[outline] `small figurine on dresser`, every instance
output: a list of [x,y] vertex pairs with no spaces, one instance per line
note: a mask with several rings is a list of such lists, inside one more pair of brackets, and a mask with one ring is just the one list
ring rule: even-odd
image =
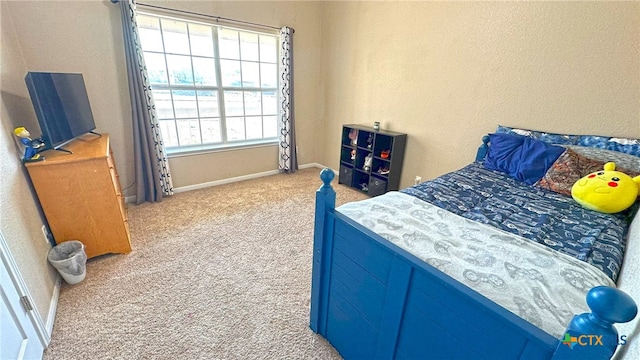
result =
[[39,148],[43,147],[44,143],[38,139],[35,140],[31,139],[29,131],[24,127],[16,127],[14,130],[14,134],[19,138],[20,142],[24,145],[25,149],[23,160],[25,162],[29,162],[40,161],[44,160],[44,157],[37,154]]

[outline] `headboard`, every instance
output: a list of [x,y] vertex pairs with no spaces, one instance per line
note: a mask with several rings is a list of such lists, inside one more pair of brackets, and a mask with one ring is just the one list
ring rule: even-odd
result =
[[[552,144],[570,147],[577,146],[587,148],[592,148],[605,150],[609,150],[637,157],[640,165],[640,139],[628,138],[611,137],[595,135],[574,135],[544,132],[498,125],[495,133],[500,134],[509,134],[526,136]],[[485,158],[489,145],[489,136],[485,135],[482,139],[483,144],[478,149],[476,157],[476,162]]]

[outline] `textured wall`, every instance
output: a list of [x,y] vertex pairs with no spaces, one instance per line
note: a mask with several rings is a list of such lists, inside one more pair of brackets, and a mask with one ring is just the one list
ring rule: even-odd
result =
[[[94,0],[90,1],[41,1],[9,2],[11,17],[17,34],[25,71],[46,71],[83,73],[88,95],[98,132],[110,133],[110,140],[123,189],[134,182],[131,128],[131,112],[129,103],[119,13],[118,7],[108,1]],[[31,116],[36,125],[35,112]],[[35,136],[39,135],[38,131],[33,131]]]
[[[277,26],[286,24],[296,28],[296,110],[300,163],[319,162],[337,168],[340,125],[346,123],[370,123],[381,120],[382,127],[410,134],[402,185],[410,185],[415,174],[430,178],[463,165],[472,159],[481,135],[493,130],[498,123],[561,132],[597,133],[640,137],[639,3],[632,2],[243,2],[194,1],[186,2],[149,2],[157,4]],[[118,8],[107,1],[8,2],[26,68],[32,70],[79,71],[84,73],[99,131],[110,133],[123,188],[133,184],[132,143]],[[215,153],[197,156],[197,163],[206,165],[195,169],[190,166],[196,158],[173,158],[169,163],[181,173],[175,175],[177,187],[274,169],[278,162],[268,146],[258,159],[262,161],[247,171],[241,161],[248,153],[239,152],[237,158],[228,153]]]
[[[98,131],[110,134],[114,153],[123,188],[128,188],[134,181],[130,110],[128,94],[119,8],[106,0],[86,1],[43,1],[10,2],[10,8],[27,70],[80,72],[84,74],[86,84]],[[319,99],[318,90],[320,53],[321,3],[315,2],[181,1],[151,1],[145,3],[274,26],[291,26],[296,30],[295,41],[296,114],[299,149],[299,162],[303,164],[316,161],[318,144],[316,136],[320,128],[318,109]],[[178,157],[170,159],[170,166],[175,169],[174,186],[179,187],[277,169],[278,165],[277,152],[274,147],[263,147],[256,161],[249,168],[244,160],[251,154],[255,154],[255,150],[202,154],[192,158]],[[131,190],[126,190],[125,195],[132,195]],[[195,162],[200,166],[190,167]]]
[[12,132],[15,127],[23,125],[31,129],[34,124],[27,121],[33,110],[23,79],[25,70],[17,40],[17,36],[12,26],[6,2],[0,2],[0,35],[2,43],[2,50],[0,60],[0,201],[0,231],[3,235],[32,297],[34,306],[45,323],[49,315],[49,309],[57,274],[55,269],[48,265],[47,255],[50,248],[40,230],[43,223],[43,219],[30,186],[27,173],[20,160],[23,155],[22,149],[18,144]]
[[379,120],[384,128],[408,133],[409,137],[401,185],[410,186],[417,174],[427,179],[458,168],[473,160],[482,135],[494,130],[497,124],[518,126],[554,132],[587,133],[634,137],[640,137],[640,3],[634,2],[330,2],[325,5],[322,32],[322,67],[323,121],[326,127],[324,149],[320,150],[320,161],[334,169],[338,167],[340,126],[346,123],[370,124]]

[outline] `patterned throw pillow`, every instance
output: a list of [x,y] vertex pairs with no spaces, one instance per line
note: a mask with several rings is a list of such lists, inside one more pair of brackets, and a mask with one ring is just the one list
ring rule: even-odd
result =
[[[594,171],[602,170],[605,163],[614,159],[604,161],[588,158],[575,151],[570,147],[561,155],[541,179],[535,185],[539,187],[559,193],[567,196],[571,196],[571,189],[574,183],[584,176]],[[633,171],[629,171],[621,167],[616,166],[616,170],[623,172],[632,177],[637,176],[639,172]]]
[[[616,169],[631,176],[634,173],[640,173],[640,157],[616,151],[604,149],[580,146],[567,146],[567,147],[580,155],[593,160],[600,161],[605,163],[611,161],[616,163]],[[621,170],[619,169],[627,169],[629,172]]]

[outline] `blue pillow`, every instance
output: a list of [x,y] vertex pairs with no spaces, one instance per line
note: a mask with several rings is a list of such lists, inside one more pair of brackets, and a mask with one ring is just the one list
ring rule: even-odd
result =
[[555,161],[566,150],[563,147],[552,145],[548,143],[525,136],[506,134],[489,134],[490,140],[488,153],[484,161],[484,167],[491,170],[501,171],[527,184],[532,185],[542,178]]

